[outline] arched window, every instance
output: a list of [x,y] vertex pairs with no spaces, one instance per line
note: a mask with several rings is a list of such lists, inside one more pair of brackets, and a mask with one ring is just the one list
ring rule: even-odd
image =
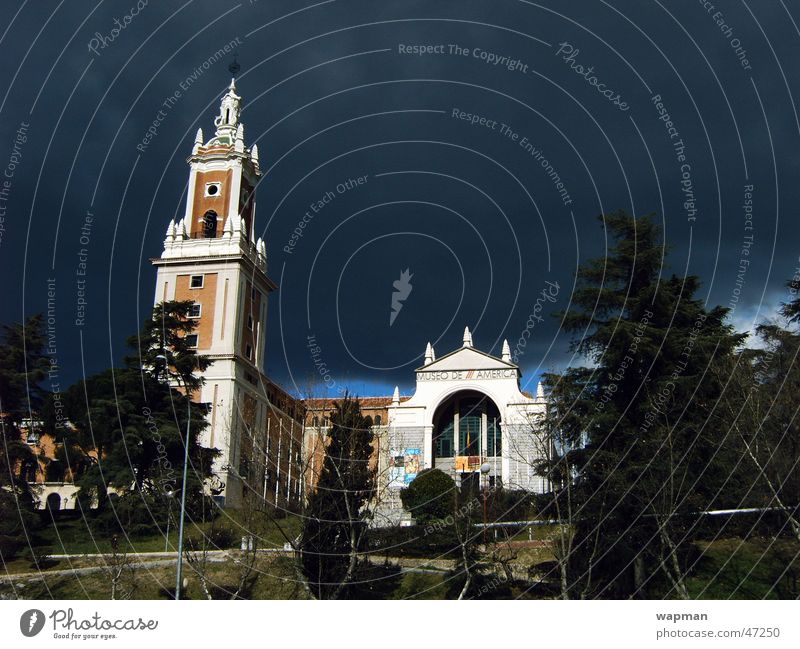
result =
[[318,427],[319,425],[319,418],[316,416],[315,415],[312,419],[312,426],[314,427]]
[[376,415],[374,421],[375,426],[381,426],[382,424],[382,416],[380,415]]
[[215,211],[209,210],[203,215],[203,238],[216,238],[217,220],[217,215]]
[[53,512],[61,510],[61,498],[59,494],[55,492],[51,492],[46,499],[46,510]]
[[[481,458],[502,456],[502,438],[500,414],[494,402],[484,395],[474,391],[461,391],[448,399],[439,406],[434,416],[433,445],[434,465],[437,459],[446,459],[465,456]],[[446,462],[440,463],[446,467]]]

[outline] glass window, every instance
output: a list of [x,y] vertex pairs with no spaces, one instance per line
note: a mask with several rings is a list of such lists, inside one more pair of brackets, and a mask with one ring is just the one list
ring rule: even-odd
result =
[[198,342],[198,335],[196,334],[190,334],[185,336],[187,344],[190,348],[197,348]]
[[434,456],[437,458],[450,458],[454,456],[454,407],[451,405],[443,411],[435,425],[433,442],[434,450]]
[[459,455],[466,456],[471,456],[479,455],[481,431],[481,416],[472,414],[460,418],[459,425]]
[[487,443],[488,448],[487,456],[492,457],[501,456],[502,452],[501,435],[501,427],[496,417],[490,417],[487,422]]
[[191,305],[189,312],[189,318],[199,318],[201,315],[201,304],[196,302]]
[[471,456],[480,455],[481,445],[481,434],[482,402],[471,399],[461,399],[459,410],[460,414],[459,423],[459,455],[464,456]]
[[440,458],[449,458],[454,456],[454,427],[452,417],[439,431],[434,439],[435,457]]
[[202,275],[192,275],[190,279],[190,288],[202,288],[203,284],[204,276]]

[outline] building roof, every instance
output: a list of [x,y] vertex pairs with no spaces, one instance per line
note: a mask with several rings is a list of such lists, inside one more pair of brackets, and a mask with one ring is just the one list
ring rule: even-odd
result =
[[[392,403],[392,395],[386,396],[379,396],[359,397],[357,398],[362,408],[388,408]],[[306,406],[308,410],[321,410],[332,407],[333,403],[340,398],[311,398],[301,400]],[[403,396],[399,398],[401,402],[409,400],[411,396]]]
[[516,365],[472,347],[461,347],[417,369],[416,371],[435,371],[497,369],[519,369]]

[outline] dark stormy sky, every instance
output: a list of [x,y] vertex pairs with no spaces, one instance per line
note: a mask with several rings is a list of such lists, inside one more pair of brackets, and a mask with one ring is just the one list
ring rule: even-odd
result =
[[[160,254],[166,225],[183,210],[190,148],[198,125],[208,132],[229,77],[230,57],[208,64],[216,51],[233,41],[242,67],[237,81],[248,145],[258,141],[264,177],[258,189],[257,231],[267,242],[270,275],[281,287],[270,299],[266,372],[291,390],[303,391],[322,380],[306,345],[313,335],[335,390],[348,386],[363,394],[384,394],[396,384],[408,393],[428,340],[440,355],[460,345],[464,326],[472,327],[476,347],[498,354],[507,336],[528,379],[573,362],[552,311],[568,306],[577,263],[604,254],[607,238],[596,215],[618,209],[660,215],[670,247],[669,272],[699,274],[708,303],[725,305],[739,296],[732,318],[742,331],[773,312],[798,264],[800,45],[798,0],[628,1],[419,0],[195,1],[103,1],[4,1],[0,25],[0,182],[3,322],[16,321],[47,308],[48,280],[54,280],[55,334],[62,385],[121,361],[125,343],[152,306],[155,273],[148,260]],[[329,191],[335,196],[314,216],[290,254],[284,249],[303,214]],[[79,253],[86,248],[85,324],[76,327]],[[391,325],[393,284],[409,269],[411,290]],[[746,271],[739,277],[743,242],[751,242]],[[342,192],[336,187],[360,176],[367,182]],[[94,216],[88,239],[80,241],[87,212]],[[752,185],[752,215],[743,210],[747,185]],[[158,127],[147,145],[138,149],[155,119]],[[526,347],[516,344],[528,327]],[[413,46],[436,46],[418,54]]]

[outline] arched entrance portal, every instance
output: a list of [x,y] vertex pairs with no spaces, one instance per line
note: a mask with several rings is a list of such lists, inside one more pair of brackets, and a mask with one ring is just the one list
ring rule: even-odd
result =
[[46,498],[46,509],[51,512],[56,512],[60,511],[61,507],[61,498],[59,494],[52,491]]
[[482,462],[488,462],[492,468],[492,482],[501,465],[501,421],[499,409],[492,399],[477,391],[463,390],[451,395],[437,407],[433,419],[433,446],[432,450],[433,466],[455,477],[460,476],[462,482],[470,478],[477,478]]

